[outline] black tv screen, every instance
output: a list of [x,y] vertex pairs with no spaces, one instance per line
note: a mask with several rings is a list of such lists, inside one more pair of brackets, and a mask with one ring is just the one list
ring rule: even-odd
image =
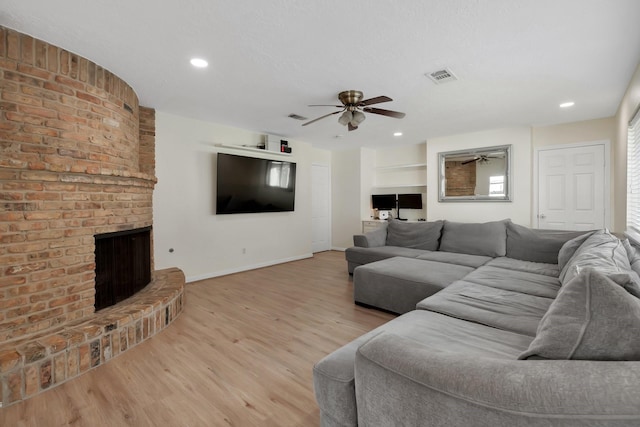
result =
[[422,209],[423,205],[422,204],[422,198],[420,193],[413,193],[411,194],[398,194],[398,207],[406,209]]
[[383,194],[381,195],[372,195],[372,208],[380,210],[390,210],[396,208],[396,194]]
[[265,159],[218,153],[217,158],[217,179],[216,214],[228,214],[272,212],[294,211],[295,193],[296,163],[284,161]]

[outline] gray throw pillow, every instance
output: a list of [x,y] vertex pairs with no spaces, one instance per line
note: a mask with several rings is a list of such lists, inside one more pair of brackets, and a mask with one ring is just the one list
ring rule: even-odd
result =
[[548,230],[538,229],[533,229],[519,225],[510,221],[507,223],[506,254],[507,257],[521,260],[541,263],[558,264],[558,254],[563,245],[568,241],[589,232],[581,231]]
[[562,270],[573,256],[577,250],[586,240],[594,232],[590,232],[576,237],[564,243],[560,250],[558,254],[558,267]]
[[621,273],[629,273],[631,269],[626,251],[620,240],[606,230],[601,230],[591,234],[577,250],[573,256],[561,271],[559,278],[563,284],[569,281],[579,274],[581,270],[587,267],[597,268],[601,272],[607,275]]
[[391,246],[396,246],[434,251],[438,249],[439,241],[443,225],[443,221],[440,220],[432,222],[409,222],[392,219],[389,223],[387,229],[386,245]]
[[520,355],[519,359],[530,358],[592,360],[640,360],[640,302],[618,284],[597,270],[590,268],[584,268],[581,273],[563,287],[538,326],[537,334],[527,350]]
[[497,257],[505,256],[506,252],[506,220],[483,223],[462,223],[449,221],[445,220],[439,250],[450,252]]

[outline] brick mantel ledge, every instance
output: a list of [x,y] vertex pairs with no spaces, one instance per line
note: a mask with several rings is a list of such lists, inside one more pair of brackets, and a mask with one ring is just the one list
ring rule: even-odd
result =
[[[104,183],[104,180],[111,178],[115,185],[136,185],[152,186],[157,183],[157,177],[147,174],[139,172],[132,172],[100,168],[92,170],[88,169],[84,171],[56,171],[48,169],[33,169],[23,170],[18,168],[19,165],[12,165],[15,167],[8,167],[2,171],[0,178],[4,179],[45,181],[56,181],[69,182],[74,181],[74,177],[80,177],[83,182],[90,183]],[[128,179],[131,181],[123,181],[123,179]]]
[[66,325],[58,331],[49,331],[46,335],[0,345],[0,380],[2,401],[0,405],[4,407],[29,398],[43,391],[50,389],[97,367],[156,334],[166,327],[182,312],[185,277],[182,271],[176,268],[154,271],[151,283],[130,298],[80,321]]

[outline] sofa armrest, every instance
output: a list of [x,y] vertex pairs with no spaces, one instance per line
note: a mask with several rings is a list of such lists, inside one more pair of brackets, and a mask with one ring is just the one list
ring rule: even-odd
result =
[[355,372],[356,394],[359,425],[490,426],[572,426],[576,425],[601,426],[640,425],[640,362],[555,361],[549,360],[511,360],[486,358],[432,349],[422,343],[392,334],[381,334],[361,346],[356,353]]
[[386,242],[387,232],[387,227],[385,223],[384,225],[376,229],[367,233],[353,236],[354,246],[367,248],[372,247],[378,247],[385,246]]

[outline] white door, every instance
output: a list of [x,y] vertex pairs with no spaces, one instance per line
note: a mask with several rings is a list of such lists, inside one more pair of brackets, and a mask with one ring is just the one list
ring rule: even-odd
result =
[[539,150],[537,162],[538,190],[538,210],[537,214],[538,228],[545,229],[580,230],[591,230],[605,227],[605,180],[605,144],[594,145],[583,145],[569,148],[543,149]]
[[330,237],[330,178],[329,167],[324,165],[312,165],[312,249],[313,253],[329,250],[331,246]]

